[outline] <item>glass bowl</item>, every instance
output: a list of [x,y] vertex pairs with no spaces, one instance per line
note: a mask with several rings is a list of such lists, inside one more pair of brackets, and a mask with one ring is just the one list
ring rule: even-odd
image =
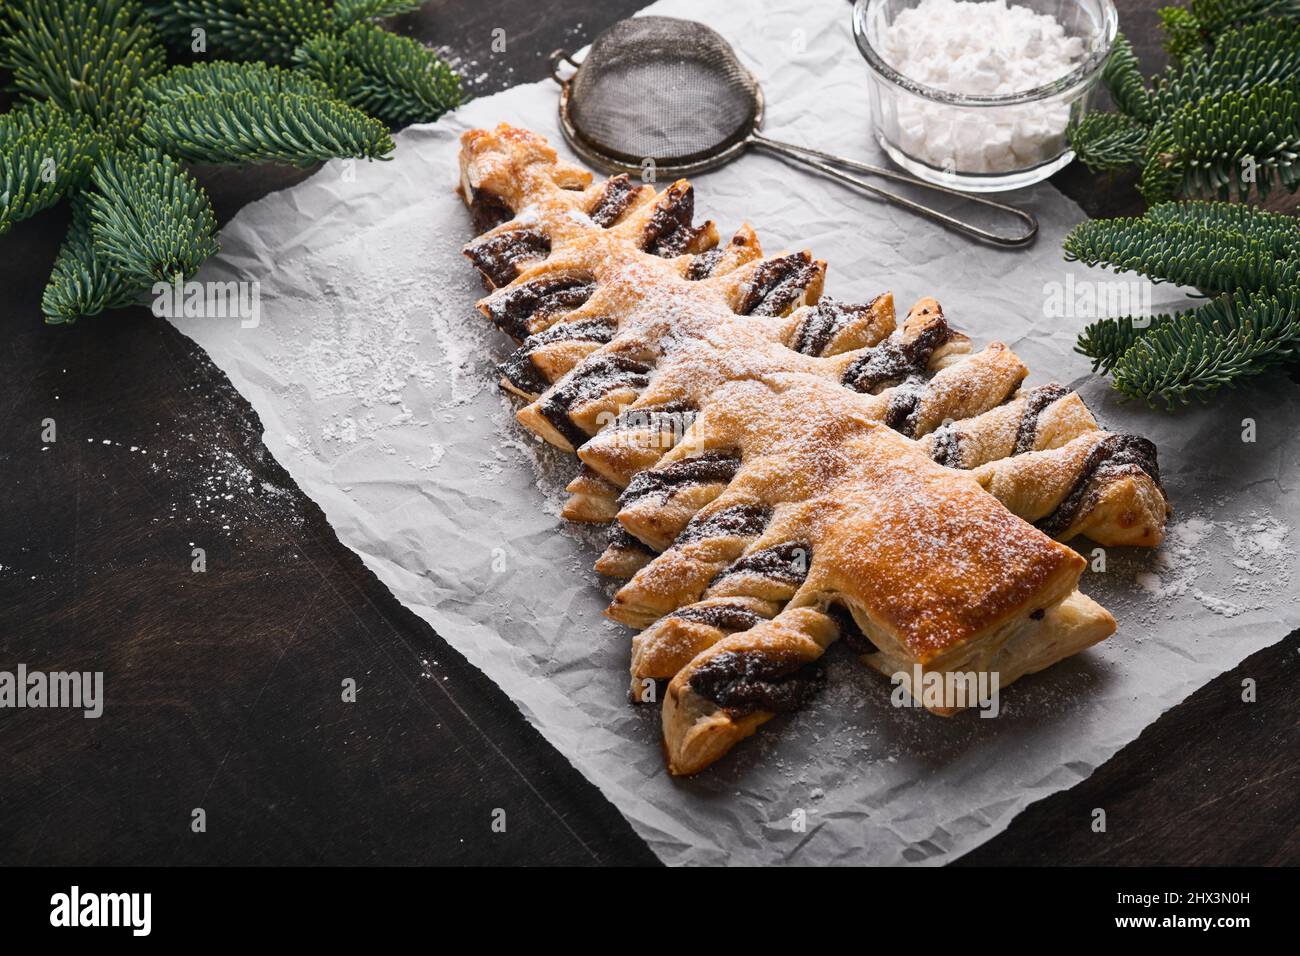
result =
[[875,138],[900,167],[926,181],[969,192],[991,192],[1019,188],[1045,179],[1074,159],[1065,137],[1066,126],[1086,112],[1117,31],[1117,14],[1112,0],[1010,0],[1039,14],[1050,14],[1062,24],[1066,36],[1080,38],[1084,52],[1068,73],[1040,87],[1020,91],[984,94],[953,93],[928,86],[897,71],[882,56],[880,34],[904,10],[918,6],[921,0],[857,0],[853,12],[853,31],[859,49],[867,63]]

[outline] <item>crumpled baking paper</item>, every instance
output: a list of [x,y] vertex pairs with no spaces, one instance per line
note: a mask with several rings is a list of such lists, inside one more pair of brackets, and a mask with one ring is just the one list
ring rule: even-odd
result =
[[[221,252],[199,279],[260,282],[260,323],[201,317],[173,321],[205,349],[262,417],[267,447],[325,512],[338,535],[402,601],[505,690],[540,732],[611,799],[667,863],[934,863],[950,860],[996,834],[1028,803],[1075,784],[1191,691],[1300,625],[1294,590],[1297,448],[1290,432],[1300,417],[1300,389],[1277,376],[1204,407],[1168,414],[1120,403],[1071,348],[1088,315],[1046,315],[1079,306],[1080,283],[1116,277],[1063,262],[1060,239],[1084,215],[1045,183],[1012,197],[1039,214],[1042,234],[1030,250],[1004,251],[974,245],[926,222],[755,152],[697,180],[697,215],[716,219],[725,236],[744,219],[754,224],[767,252],[808,247],[830,262],[828,292],[850,301],[892,288],[901,309],[930,293],[978,344],[1000,338],[1023,356],[1036,383],[1054,379],[1077,387],[1106,426],[1154,438],[1176,515],[1160,552],[1083,551],[1092,564],[1081,587],[1116,613],[1120,632],[1102,645],[1003,691],[997,720],[966,713],[949,720],[889,705],[889,684],[836,647],[831,654],[827,690],[805,712],[777,719],[694,780],[670,780],[660,752],[659,709],[626,701],[630,631],[601,618],[612,587],[590,570],[604,532],[568,525],[557,516],[575,461],[535,441],[513,419],[515,402],[498,392],[494,367],[512,348],[472,307],[482,288],[458,250],[472,229],[454,189],[460,132],[505,121],[541,131],[567,156],[556,125],[557,88],[548,81],[477,100],[440,122],[402,132],[394,162],[328,164],[310,180],[248,206],[223,230]],[[728,38],[765,88],[768,135],[871,160],[883,159],[871,138],[865,69],[852,40],[846,4],[674,2],[647,10],[703,20]],[[1156,308],[1181,295],[1157,286]]]

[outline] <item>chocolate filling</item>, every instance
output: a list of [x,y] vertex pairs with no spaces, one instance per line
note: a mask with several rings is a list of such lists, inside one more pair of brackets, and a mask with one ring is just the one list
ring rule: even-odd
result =
[[619,524],[615,523],[611,526],[608,538],[608,546],[619,550],[630,551],[650,555],[657,553],[642,541],[631,534]]
[[1036,527],[1052,536],[1059,535],[1073,524],[1084,506],[1090,487],[1094,481],[1104,482],[1138,470],[1149,476],[1164,494],[1160,480],[1155,445],[1141,436],[1112,434],[1106,436],[1094,445],[1086,457],[1079,474],[1070,490],[1053,512],[1036,523]]
[[517,349],[502,363],[498,365],[498,371],[515,387],[529,394],[542,394],[550,384],[533,362],[531,357],[538,348],[561,341],[584,341],[605,344],[612,340],[616,330],[612,323],[605,319],[596,318],[555,325],[539,333],[527,337],[521,347]]
[[491,230],[513,218],[514,214],[510,207],[493,194],[480,190],[472,190],[472,195],[467,204],[477,233],[483,233]]
[[633,183],[627,174],[620,174],[610,178],[606,183],[603,193],[589,214],[591,219],[601,228],[608,228],[616,223],[626,211],[639,190],[639,186]]
[[799,542],[788,542],[777,546],[759,550],[744,556],[718,574],[714,579],[714,583],[728,576],[743,573],[752,573],[775,580],[796,585],[802,583],[806,578],[811,561],[811,549],[808,544]]
[[828,297],[822,299],[815,308],[808,313],[796,330],[791,347],[794,351],[811,356],[822,356],[836,334],[852,322],[869,312],[875,301],[862,305],[851,305],[839,303]]
[[950,331],[945,322],[941,320],[925,326],[919,334],[909,340],[893,336],[869,350],[846,369],[842,380],[843,384],[860,392],[868,393],[900,383],[909,377],[924,373],[934,351],[948,340]]
[[667,501],[679,488],[689,485],[729,482],[735,475],[740,465],[740,459],[734,452],[715,450],[675,462],[661,468],[643,471],[635,475],[619,499],[620,505],[626,505],[647,497],[655,496],[661,501]]
[[770,519],[772,511],[763,505],[745,504],[722,509],[704,516],[697,515],[680,534],[675,544],[681,544],[709,538],[734,536],[743,537],[754,537],[762,531]]
[[589,436],[573,422],[570,413],[574,407],[622,387],[642,389],[648,385],[650,366],[621,355],[605,355],[579,365],[560,385],[542,397],[539,411],[548,422],[576,448],[585,442]]
[[722,249],[715,248],[694,256],[688,269],[686,276],[687,280],[696,281],[708,278],[721,260],[724,254]]
[[961,436],[955,424],[949,424],[938,429],[934,432],[931,450],[931,456],[933,460],[946,467],[955,468],[963,468],[960,442]]
[[720,603],[712,605],[691,605],[672,612],[668,617],[687,621],[700,623],[726,631],[734,632],[748,630],[767,619],[742,605]]
[[675,429],[678,435],[684,434],[693,422],[698,412],[695,407],[684,402],[670,402],[659,406],[625,409],[619,416],[614,425],[615,430],[647,429],[662,430],[666,428]]
[[595,290],[595,283],[575,276],[545,276],[530,281],[509,290],[488,304],[489,316],[498,327],[517,340],[522,341],[530,335],[530,320],[574,309],[586,302]]
[[1027,396],[1017,431],[1011,456],[1019,455],[1033,450],[1036,441],[1038,421],[1042,413],[1054,403],[1069,394],[1069,390],[1057,383],[1051,383],[1031,390]]
[[744,295],[736,310],[737,314],[767,316],[778,315],[796,301],[819,273],[808,254],[801,252],[766,261],[759,265],[749,282]]
[[840,632],[840,637],[852,651],[858,654],[865,654],[876,653],[878,649],[862,630],[857,623],[850,610],[842,603],[836,602],[828,607],[826,613],[835,620]]
[[537,229],[513,229],[476,240],[465,247],[464,254],[495,287],[505,286],[519,274],[521,263],[545,258],[550,252],[550,240],[546,234]]
[[696,693],[731,712],[734,716],[742,716],[760,710],[779,713],[798,710],[808,702],[822,684],[822,669],[815,663],[805,664],[792,655],[770,655],[760,651],[720,652],[698,667],[689,677],[689,685]]
[[691,224],[694,216],[693,189],[690,185],[674,184],[662,199],[645,225],[642,240],[642,248],[646,251],[668,259],[685,253],[694,240],[704,231],[704,227],[694,228]]
[[915,437],[918,410],[926,389],[925,380],[919,376],[911,376],[895,389],[890,399],[884,418],[884,425],[908,437]]

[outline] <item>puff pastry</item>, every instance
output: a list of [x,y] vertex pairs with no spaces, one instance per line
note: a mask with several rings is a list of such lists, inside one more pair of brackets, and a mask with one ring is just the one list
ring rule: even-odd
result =
[[[1100,641],[1116,629],[1110,614],[1076,590],[1084,560],[1060,542],[1084,534],[1103,544],[1159,545],[1168,511],[1152,445],[1141,437],[1105,433],[1076,394],[1056,385],[1025,387],[1025,365],[1001,342],[976,350],[933,299],[921,299],[898,321],[889,292],[859,305],[822,296],[827,264],[805,251],[768,256],[747,224],[724,242],[713,222],[694,223],[694,188],[683,179],[659,193],[622,175],[596,184],[585,170],[561,161],[542,136],[505,125],[462,136],[460,189],[480,235],[464,248],[489,290],[477,307],[518,345],[501,367],[501,385],[524,401],[517,418],[526,429],[581,459],[564,516],[612,526],[598,571],[626,579],[606,613],[640,631],[632,641],[633,699],[652,681],[668,680],[662,718],[669,769],[677,775],[701,770],[775,714],[799,708],[818,687],[817,660],[842,636],[865,663],[887,674],[999,673],[1001,686]],[[957,709],[944,702],[927,706],[944,715]]]

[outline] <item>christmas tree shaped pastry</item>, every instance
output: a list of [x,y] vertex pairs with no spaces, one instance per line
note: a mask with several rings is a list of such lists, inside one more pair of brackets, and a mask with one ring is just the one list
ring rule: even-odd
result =
[[[695,225],[692,186],[681,180],[660,193],[619,176],[593,186],[589,173],[560,161],[542,137],[504,125],[463,136],[461,191],[482,234],[465,248],[490,290],[478,307],[520,346],[502,366],[502,386],[526,400],[517,417],[526,428],[583,460],[564,515],[578,521],[612,521],[611,544],[596,567],[629,579],[610,605],[609,616],[644,630],[633,642],[633,683],[671,678],[664,717],[673,771],[696,771],[776,711],[791,708],[807,697],[806,667],[842,632],[859,645],[865,662],[885,671],[909,662],[947,673],[957,664],[1001,667],[1006,682],[1075,652],[1114,630],[1109,615],[1075,590],[1082,560],[1050,539],[1087,534],[1103,544],[1159,544],[1167,509],[1151,443],[1102,431],[1077,396],[1058,386],[1021,388],[1028,370],[999,342],[978,351],[948,324],[937,301],[923,298],[897,323],[889,293],[858,306],[821,298],[826,265],[806,251],[767,258],[747,225],[723,245],[712,222]],[[1024,598],[986,621],[978,611],[1006,598],[958,588],[943,592],[951,619],[924,610],[935,592],[899,593],[887,615],[866,596],[870,574],[845,580],[856,547],[888,549],[871,536],[899,526],[908,501],[931,540],[959,543],[932,563],[939,580],[953,554],[973,562],[976,540],[999,571],[986,580]],[[825,521],[843,504],[890,517],[885,523]],[[943,635],[897,628],[910,615],[949,623]],[[789,689],[773,696],[754,689],[775,682]],[[770,644],[784,648],[770,661],[757,651]],[[933,556],[934,549],[914,541],[913,556]],[[1025,565],[1005,559],[1014,543]]]

